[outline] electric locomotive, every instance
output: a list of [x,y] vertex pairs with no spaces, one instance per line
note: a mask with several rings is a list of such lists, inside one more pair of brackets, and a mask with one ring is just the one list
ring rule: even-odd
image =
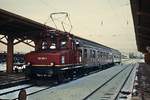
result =
[[[43,37],[39,39],[37,48],[36,49],[36,50],[26,54],[25,56],[26,64],[27,62],[26,71],[27,75],[31,77],[36,76],[44,75],[45,76],[62,76],[63,73],[64,75],[64,70],[69,70],[81,67],[81,52],[78,48],[78,42],[73,40],[73,35],[72,35],[68,33],[63,33],[57,34],[57,32],[53,31],[49,32],[51,33],[46,33]],[[72,73],[71,71],[70,73]]]
[[44,34],[40,37],[38,42],[36,44],[36,50],[26,54],[25,56],[26,64],[27,62],[26,69],[26,75],[30,77],[44,76],[53,77],[57,77],[59,81],[60,80],[63,80],[64,77],[72,77],[74,73],[81,74],[88,73],[90,70],[101,69],[105,68],[117,62],[119,63],[121,60],[121,54],[120,52],[116,50],[97,43],[78,37],[66,32],[63,32],[51,31]]

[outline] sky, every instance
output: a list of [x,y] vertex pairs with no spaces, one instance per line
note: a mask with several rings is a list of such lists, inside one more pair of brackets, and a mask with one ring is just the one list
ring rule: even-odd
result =
[[[66,12],[69,14],[73,28],[71,31],[72,34],[91,40],[102,44],[119,50],[126,53],[131,52],[137,52],[135,37],[134,29],[131,11],[130,4],[129,0],[0,0],[0,8],[28,18],[39,22],[44,24],[45,23],[50,26],[54,27],[54,25],[50,19],[50,14],[56,12]],[[34,49],[24,45],[20,44],[15,46],[15,51],[23,52],[27,52]],[[0,51],[6,50],[6,46],[2,44],[0,44]],[[62,29],[63,28],[59,26],[60,21],[56,21],[58,24],[58,29]],[[65,25],[66,29],[69,29],[69,25]],[[62,20],[64,18],[62,18],[58,20]],[[65,19],[66,23],[68,22]]]

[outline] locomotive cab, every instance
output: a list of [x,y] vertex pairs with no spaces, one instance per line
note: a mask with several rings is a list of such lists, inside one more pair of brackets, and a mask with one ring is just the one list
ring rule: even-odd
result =
[[75,42],[73,39],[73,36],[69,34],[49,34],[40,39],[39,40],[36,44],[39,44],[37,45],[36,46],[35,51],[33,51],[25,55],[25,59],[27,64],[26,69],[27,75],[36,75],[40,76],[42,75],[51,76],[54,74],[58,74],[59,71],[71,69],[77,67],[75,66],[79,66],[81,62],[81,56],[80,52],[78,48],[79,44],[79,42]]

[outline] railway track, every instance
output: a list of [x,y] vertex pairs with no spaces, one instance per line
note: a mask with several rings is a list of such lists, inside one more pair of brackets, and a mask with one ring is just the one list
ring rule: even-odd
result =
[[[39,80],[41,81],[35,80],[31,80],[33,81],[29,81],[31,82],[27,84],[21,84],[17,86],[6,88],[0,90],[0,100],[14,100],[18,99],[18,95],[20,91],[24,89],[25,91],[26,89],[27,95],[27,96],[32,95],[39,92],[52,88],[54,86],[60,85],[55,81],[52,82],[52,80],[48,81],[50,80]],[[73,79],[75,80],[79,78],[80,78],[82,77],[77,77],[75,78]],[[64,82],[64,83],[69,81],[67,80],[65,81]],[[91,72],[89,75],[92,74]]]
[[18,95],[21,89],[22,91],[23,89],[26,90],[27,94],[27,96],[30,95],[43,91],[52,87],[53,86],[55,85],[53,84],[48,85],[50,86],[39,86],[28,84],[23,84],[25,85],[21,85],[9,88],[0,90],[0,100],[2,99],[3,100],[3,99],[6,100],[14,100],[18,99]]
[[[54,86],[60,85],[58,84],[49,82],[50,83],[46,83],[50,85],[44,85],[46,86],[42,85],[28,84],[21,85],[14,87],[9,88],[0,90],[0,99],[13,100],[18,99],[18,95],[20,91],[20,90],[25,89],[27,93],[27,97],[28,96],[35,94],[39,92],[40,93],[41,91],[48,90]],[[130,66],[134,66],[132,65],[125,65],[127,66],[122,69],[116,74],[110,78],[110,79],[100,86],[90,94],[86,97],[85,96],[84,100],[89,100],[89,97],[90,99],[92,95],[96,93],[100,89],[105,86],[118,76],[120,73],[125,72],[123,71],[128,69],[132,70],[130,69],[134,67],[128,67]]]
[[130,75],[132,72],[134,68],[135,64],[131,64],[131,65],[126,67],[113,76],[108,80],[101,85],[96,89],[88,95],[86,97],[85,96],[83,100],[102,100],[100,99],[105,100],[115,100],[117,99],[121,89],[122,89],[126,82],[130,76]]

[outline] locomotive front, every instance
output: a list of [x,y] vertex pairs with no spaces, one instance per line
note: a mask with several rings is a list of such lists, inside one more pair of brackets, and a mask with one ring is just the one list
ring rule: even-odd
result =
[[38,43],[36,50],[26,54],[25,56],[26,64],[27,62],[26,71],[26,75],[31,77],[34,76],[50,76],[58,74],[61,70],[63,70],[71,68],[73,66],[80,64],[81,61],[80,60],[81,57],[80,56],[79,49],[78,51],[77,46],[73,40],[71,35],[69,34],[61,35],[52,34],[48,35],[43,38],[39,39]]

